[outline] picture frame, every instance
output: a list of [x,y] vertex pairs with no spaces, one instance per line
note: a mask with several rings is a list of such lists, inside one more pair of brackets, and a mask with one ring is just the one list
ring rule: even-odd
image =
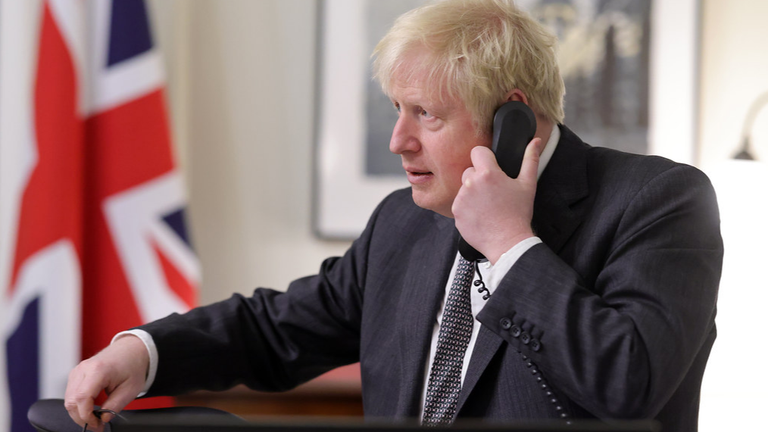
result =
[[[383,132],[373,136],[370,130],[391,131],[395,117],[378,110],[372,117],[368,100],[376,97],[370,69],[370,55],[375,42],[384,34],[394,18],[386,14],[399,7],[403,13],[418,4],[421,0],[401,0],[375,3],[391,5],[372,14],[367,8],[377,0],[322,0],[319,6],[318,29],[318,68],[314,157],[313,230],[319,238],[333,240],[352,240],[362,232],[368,219],[378,203],[391,192],[409,185],[399,165],[399,156],[387,155],[388,139]],[[701,5],[699,0],[679,0],[672,2],[650,0],[651,32],[649,70],[647,152],[689,164],[694,162],[697,121],[697,95]],[[389,167],[370,169],[370,148],[376,149],[378,159],[388,159]],[[536,0],[520,0],[521,7]],[[376,139],[375,145],[369,145],[370,139]]]

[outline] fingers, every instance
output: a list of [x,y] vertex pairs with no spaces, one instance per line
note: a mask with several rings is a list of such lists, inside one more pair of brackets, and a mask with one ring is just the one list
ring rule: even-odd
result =
[[[491,172],[500,169],[494,153],[488,147],[478,146],[473,148],[470,155],[473,166],[463,172],[462,181],[465,186],[469,186],[471,175],[476,172],[478,173]],[[538,174],[538,168],[541,151],[541,139],[537,137],[532,140],[527,146],[518,178],[523,178],[535,182]]]
[[539,162],[541,151],[541,138],[534,138],[527,146],[518,178],[527,180],[535,183],[537,179]]
[[112,413],[106,412],[105,412],[101,414],[100,419],[103,423],[108,423],[112,420],[113,416]]
[[65,407],[73,420],[81,426],[87,423],[89,430],[101,432],[105,423],[112,420],[113,415],[109,413],[102,413],[100,418],[93,413],[95,399],[104,390],[108,396],[101,409],[119,412],[140,393],[144,385],[149,363],[149,353],[141,340],[137,337],[130,335],[118,339],[95,356],[80,363],[70,374],[65,394]]
[[132,387],[122,382],[113,389],[111,383],[115,378],[113,370],[98,357],[81,362],[70,374],[69,380],[65,394],[65,407],[74,421],[81,425],[88,424],[88,430],[101,431],[104,424],[112,419],[112,414],[106,413],[99,415],[94,414],[94,401],[104,389],[109,396],[101,408],[119,412],[135,397],[137,392],[131,393]]
[[[125,407],[127,405],[136,398],[137,391],[130,383],[124,383],[119,386],[111,392],[110,392],[106,401],[102,405],[102,409],[113,411],[117,413],[121,412]],[[101,420],[108,423],[114,416],[110,413],[107,412],[101,415]]]
[[89,424],[89,429],[94,430],[100,426],[101,422],[93,413],[94,405],[94,401],[103,387],[99,379],[94,379],[95,374],[89,374],[84,371],[88,366],[87,361],[82,363],[70,373],[68,385],[65,394],[65,407],[72,419],[80,425]]
[[123,382],[113,389],[109,389],[107,385],[99,378],[98,367],[90,369],[90,374],[85,375],[77,369],[72,373],[80,376],[70,376],[70,384],[65,395],[65,407],[74,421],[81,425],[87,423],[90,430],[101,430],[104,424],[112,420],[114,416],[109,412],[103,412],[99,415],[94,415],[94,400],[104,388],[109,396],[101,406],[101,410],[119,412],[129,403],[134,400],[138,391],[135,383]]
[[481,172],[487,171],[500,170],[496,157],[492,150],[490,148],[482,146],[476,146],[471,151],[470,155],[472,164],[476,171]]
[[471,178],[475,171],[475,167],[469,167],[463,172],[461,181],[463,186],[468,187],[470,187],[471,183]]
[[477,146],[472,149],[470,154],[472,165],[463,172],[461,181],[464,187],[471,187],[472,179],[475,173],[487,173],[496,170],[500,170],[494,153],[489,148],[482,146]]

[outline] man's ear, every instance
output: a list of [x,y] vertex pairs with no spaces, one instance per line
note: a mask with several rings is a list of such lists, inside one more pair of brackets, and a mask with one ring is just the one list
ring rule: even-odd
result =
[[515,101],[519,101],[524,103],[524,104],[528,105],[528,102],[527,97],[521,90],[516,88],[508,92],[505,96],[505,102]]

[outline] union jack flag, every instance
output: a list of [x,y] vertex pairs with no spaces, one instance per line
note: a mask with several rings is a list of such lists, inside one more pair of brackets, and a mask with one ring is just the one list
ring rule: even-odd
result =
[[36,399],[62,397],[70,368],[107,345],[116,332],[177,312],[186,311],[195,304],[200,269],[186,233],[184,210],[186,201],[183,180],[174,162],[165,108],[162,60],[152,40],[146,5],[142,0],[0,0],[0,312],[0,431],[31,431],[25,412]]

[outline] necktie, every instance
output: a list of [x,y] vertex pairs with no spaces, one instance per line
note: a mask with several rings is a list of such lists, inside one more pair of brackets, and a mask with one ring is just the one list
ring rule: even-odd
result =
[[470,287],[474,271],[474,264],[461,257],[444,309],[438,337],[438,342],[429,377],[423,416],[423,425],[445,425],[450,423],[455,413],[458,399],[461,388],[461,375],[464,356],[472,333],[473,321],[471,306]]

